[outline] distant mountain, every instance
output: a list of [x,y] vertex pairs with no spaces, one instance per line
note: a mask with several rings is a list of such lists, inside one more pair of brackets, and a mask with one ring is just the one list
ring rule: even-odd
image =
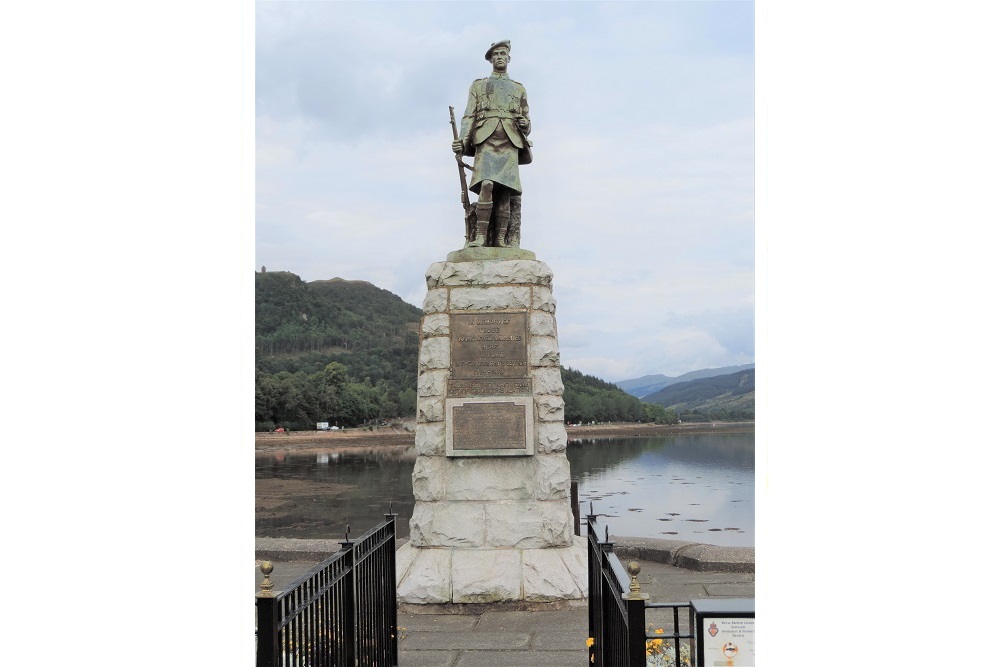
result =
[[677,379],[661,374],[647,375],[638,378],[613,383],[629,394],[639,398],[659,390]]
[[713,377],[751,369],[755,367],[754,362],[750,364],[692,371],[675,377],[667,376],[662,374],[648,375],[637,378],[614,383],[624,391],[639,398],[644,398],[664,388],[679,383],[699,379]]
[[565,419],[571,423],[604,422],[638,422],[677,423],[676,415],[671,416],[660,406],[644,402],[626,393],[614,384],[569,368],[560,367],[564,385]]
[[656,404],[673,411],[684,421],[694,421],[748,419],[754,419],[755,385],[755,370],[749,369],[734,373],[676,383],[643,398],[644,402]]

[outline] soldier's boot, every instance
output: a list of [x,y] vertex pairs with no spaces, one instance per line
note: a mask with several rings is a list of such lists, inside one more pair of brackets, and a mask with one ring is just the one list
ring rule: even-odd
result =
[[492,202],[476,202],[476,234],[474,240],[470,241],[467,247],[481,247],[485,245],[493,204]]
[[505,246],[519,249],[521,221],[521,196],[512,196],[510,202],[510,211],[509,222],[506,235]]
[[508,247],[507,238],[510,218],[509,209],[505,210],[501,209],[497,211],[496,230],[495,236],[496,240],[495,245],[499,247]]

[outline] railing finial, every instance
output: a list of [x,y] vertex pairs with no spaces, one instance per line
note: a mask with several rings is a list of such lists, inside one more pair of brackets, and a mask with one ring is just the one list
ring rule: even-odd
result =
[[636,579],[641,569],[639,563],[635,561],[630,561],[627,566],[626,569],[631,578],[629,588],[629,592],[623,596],[624,599],[635,600],[641,600],[648,599],[649,595],[641,593],[640,585]]
[[260,565],[260,569],[264,577],[264,578],[260,586],[261,589],[257,597],[275,597],[273,590],[273,583],[268,576],[273,572],[273,565],[271,561],[265,560]]

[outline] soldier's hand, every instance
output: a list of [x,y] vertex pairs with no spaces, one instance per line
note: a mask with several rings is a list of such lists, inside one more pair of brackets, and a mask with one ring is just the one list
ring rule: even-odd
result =
[[522,130],[526,130],[528,126],[528,120],[523,117],[519,117],[517,120],[518,125]]
[[452,149],[456,154],[460,154],[463,149],[463,145],[461,140],[454,140],[452,144]]

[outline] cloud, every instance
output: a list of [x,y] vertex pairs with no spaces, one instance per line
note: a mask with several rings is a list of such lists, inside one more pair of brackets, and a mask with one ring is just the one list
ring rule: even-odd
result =
[[425,268],[462,246],[463,221],[446,107],[463,112],[470,82],[490,72],[483,54],[489,42],[512,39],[511,77],[525,84],[531,106],[535,162],[521,170],[524,187],[522,244],[554,269],[562,357],[582,370],[608,379],[744,363],[753,359],[753,7],[751,3],[574,3],[570,13],[565,3],[475,3],[284,2],[257,4],[257,265],[293,271],[306,280],[340,277],[369,280],[419,306],[423,302]]

